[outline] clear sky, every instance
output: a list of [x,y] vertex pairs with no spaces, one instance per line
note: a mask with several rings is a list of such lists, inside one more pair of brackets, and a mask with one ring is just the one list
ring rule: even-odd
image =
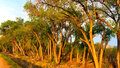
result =
[[[111,37],[111,39],[109,43],[107,44],[113,46],[117,46],[117,37],[115,36],[116,37]],[[102,37],[99,35],[98,35],[93,39],[95,43],[100,42],[101,42]]]
[[[20,17],[24,19],[24,20],[28,20],[28,18],[27,14],[24,10],[24,8],[23,8],[25,3],[26,3],[27,0],[0,0],[0,23],[5,21],[8,20],[14,20],[17,18],[15,17]],[[111,46],[117,45],[117,41],[116,36],[115,38],[111,38],[111,40],[108,45],[113,45]],[[95,43],[96,42],[100,42],[101,41],[101,37],[99,36],[98,36],[94,38]]]
[[15,17],[20,17],[25,19],[26,21],[28,18],[26,11],[25,13],[23,6],[24,8],[24,4],[25,4],[27,0],[0,0],[0,23],[9,19],[10,20],[14,20],[17,18]]

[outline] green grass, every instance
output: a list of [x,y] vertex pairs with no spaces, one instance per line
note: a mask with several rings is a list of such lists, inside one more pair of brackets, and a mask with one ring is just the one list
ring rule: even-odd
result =
[[16,63],[9,57],[1,53],[0,52],[1,57],[2,57],[7,61],[8,65],[11,65],[11,68],[23,68]]

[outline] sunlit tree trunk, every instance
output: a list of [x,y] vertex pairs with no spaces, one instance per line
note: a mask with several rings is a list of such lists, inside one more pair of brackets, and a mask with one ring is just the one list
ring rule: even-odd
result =
[[[56,51],[56,44],[54,40],[49,34],[48,32],[49,39],[50,38],[51,39],[53,44],[53,48],[54,60],[57,64],[58,63]],[[54,37],[54,32],[53,35]]]
[[[71,48],[70,57],[70,62],[72,62],[73,55],[73,51],[74,47],[72,44],[72,36],[71,36],[70,40],[71,46],[70,44]],[[71,30],[71,29],[70,28],[70,30]]]
[[48,51],[48,58],[50,55],[50,45],[48,41],[48,47],[47,45]]
[[79,54],[79,45],[78,43],[77,50],[77,63],[81,62],[80,61]]
[[[90,44],[83,30],[81,29],[80,30],[82,33],[85,39],[86,40],[82,40],[85,41],[87,43],[91,51],[95,65],[96,68],[99,68],[98,60],[95,49],[94,44],[92,32],[93,28],[93,23],[94,23],[91,18],[87,8],[87,1],[89,0],[86,0],[86,6],[83,5],[82,2],[78,1],[80,3],[84,10],[90,22],[90,32],[89,30],[90,42],[91,42]],[[81,26],[78,21],[78,26],[81,28],[80,26]],[[94,9],[94,5],[93,8]],[[93,11],[94,11],[95,10],[93,10]]]
[[[93,22],[91,22],[91,18],[90,21],[92,24],[90,26],[91,30],[90,28],[90,35],[89,33],[90,37],[91,45],[84,31],[81,29],[80,30],[82,33],[85,39],[86,40],[84,40],[80,38],[82,41],[86,42],[86,43],[88,46],[92,54],[94,62],[95,62],[95,67],[98,68],[99,68],[98,60],[95,50],[94,44],[93,40],[92,31]],[[78,26],[80,27],[79,23]]]
[[[105,45],[103,55],[104,58],[105,56],[105,54],[106,48],[108,44],[108,40],[106,38],[105,43]],[[105,58],[104,59],[105,61]]]
[[86,61],[88,61],[89,53],[90,49],[88,47],[87,56]]
[[[120,50],[120,40],[119,42],[120,38],[119,35],[120,37],[120,29],[119,31],[120,26],[120,22],[118,21],[119,22],[118,25],[118,31],[116,32],[117,36],[117,43],[118,41],[117,46],[117,64],[118,68],[120,67],[119,63],[120,65],[120,59],[118,58],[120,58],[119,54]],[[102,20],[99,16],[98,19],[105,23],[109,28],[113,30],[113,27],[112,26],[107,23],[109,22],[106,22],[103,18]]]
[[49,44],[50,50],[50,61],[52,58],[52,53],[51,50],[52,52],[51,47],[51,40],[49,40]]
[[[82,33],[85,39],[86,40],[84,40],[80,38],[82,41],[86,42],[86,43],[88,46],[92,54],[94,62],[95,62],[95,67],[98,68],[99,67],[98,63],[98,59],[96,54],[94,44],[93,45],[94,41],[93,43],[93,37],[91,36],[92,34],[91,30],[90,33],[90,37],[92,41],[90,45],[90,43],[85,33],[81,28],[80,30]],[[78,23],[79,28],[80,26],[80,24]],[[93,27],[91,26],[90,26],[91,28]]]
[[98,68],[99,68],[98,60],[95,49],[93,39],[92,31],[93,27],[93,23],[89,15],[87,14],[89,18],[90,22],[90,34],[89,32],[91,44],[92,48],[93,56],[95,64],[95,67]]
[[[98,68],[99,68],[98,58],[97,57],[94,45],[93,37],[92,33],[93,27],[94,22],[92,20],[88,12],[86,12],[87,15],[90,21],[90,31],[89,36],[90,34],[90,39],[91,45],[93,49],[93,55],[95,56],[93,56],[95,64],[95,67]],[[96,13],[94,5],[92,0],[91,0],[93,9],[93,11],[96,18]]]
[[18,54],[18,48],[15,46],[14,45],[12,42],[12,48],[13,54]]
[[12,46],[12,51],[14,55],[15,53],[15,46]]
[[119,5],[120,8],[120,4],[119,0],[117,0],[117,4]]
[[56,63],[58,63],[56,51],[56,45],[54,41],[53,43],[53,47],[54,59]]
[[99,68],[103,67],[102,66],[103,57],[103,53],[104,49],[103,50],[103,45],[105,38],[105,28],[99,21],[98,19],[97,21],[103,29],[103,33],[101,43],[100,53],[99,58]]
[[15,46],[14,45],[15,49],[15,53],[18,54],[18,48]]
[[2,50],[4,52],[8,51],[6,50],[8,49],[4,46]]
[[20,47],[16,41],[14,41],[15,46],[19,49],[21,55],[22,55],[22,51]]
[[119,28],[117,32],[117,64],[118,68],[120,68],[120,64],[119,66],[120,62],[120,58],[119,60],[120,56],[120,21],[119,24]]
[[39,40],[39,46],[40,44],[39,49],[40,55],[41,57],[42,62],[43,60],[43,55],[42,46]]
[[103,44],[101,44],[100,54],[99,61],[99,68],[103,67],[102,66],[103,54],[103,50],[104,52],[103,48]]
[[42,62],[43,60],[43,54],[41,42],[37,34],[34,32],[35,35],[38,41],[39,45],[39,50]]
[[84,42],[84,49],[82,61],[84,67],[85,65],[85,63],[86,59],[85,61],[86,50],[86,46]]
[[62,49],[63,44],[62,35],[63,30],[61,28],[61,39],[59,51],[58,60],[58,64],[60,61],[60,60]]
[[90,49],[88,48],[86,60],[86,64],[85,64],[87,67],[88,60]]
[[72,46],[70,54],[70,62],[72,62],[73,54],[73,47],[74,49],[73,45],[70,46]]
[[19,46],[22,52],[22,55],[25,56],[25,54],[24,50],[21,45],[21,42],[19,40]]
[[34,49],[35,47],[36,55],[37,60],[39,57],[38,49],[37,48],[33,42]]

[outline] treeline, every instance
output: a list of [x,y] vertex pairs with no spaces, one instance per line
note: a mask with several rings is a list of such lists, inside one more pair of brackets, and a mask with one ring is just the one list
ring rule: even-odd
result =
[[[27,21],[22,20],[24,19],[18,18],[14,21],[9,20],[2,23],[0,27],[0,32],[1,36],[0,41],[0,47],[3,52],[8,52],[12,54],[15,54],[25,56],[31,56],[34,58],[40,59],[42,62],[45,58],[51,61],[53,61],[57,64],[59,64],[64,61],[70,61],[70,62],[74,61],[73,58],[75,58],[78,63],[82,62],[83,65],[86,66],[86,64],[89,59],[89,58],[93,60],[95,65],[95,68],[102,68],[103,66],[103,60],[106,54],[105,53],[107,45],[111,38],[112,37],[117,36],[117,43],[118,41],[117,48],[117,53],[116,51],[114,52],[118,54],[114,57],[117,57],[117,61],[113,61],[118,64],[117,65],[118,68],[120,67],[119,64],[120,41],[120,7],[119,0],[68,0],[35,0],[33,4],[31,1],[27,1],[27,2],[24,7],[24,8],[28,13],[30,19],[31,20]],[[102,39],[101,42],[97,48],[93,40],[93,38],[97,36],[97,35],[101,35]]]

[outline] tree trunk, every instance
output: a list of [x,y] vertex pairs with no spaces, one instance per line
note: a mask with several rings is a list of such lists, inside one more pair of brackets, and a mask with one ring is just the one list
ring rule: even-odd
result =
[[[91,46],[92,46],[93,58],[94,58],[95,66],[96,68],[99,68],[99,65],[98,65],[98,59],[96,54],[95,47],[94,47],[93,35],[92,35],[92,27],[93,27],[93,23],[92,20],[89,18],[90,21],[90,32],[89,35],[90,35],[90,42],[91,42]],[[88,16],[89,17],[89,16]]]
[[73,48],[75,47],[72,46],[70,54],[70,62],[72,62],[73,52]]
[[14,41],[15,46],[19,49],[21,55],[22,55],[22,51],[20,47],[16,41]]
[[48,41],[48,58],[50,55],[50,45]]
[[[55,37],[52,38],[49,34],[48,32],[49,39],[50,38],[52,40],[53,44],[53,48],[54,60],[57,64],[58,63],[56,51],[56,44],[53,38]],[[53,35],[54,37],[54,32]]]
[[81,62],[80,61],[79,54],[79,45],[78,43],[77,50],[77,63]]
[[36,55],[37,60],[39,57],[38,49],[37,48],[33,42],[34,49],[35,47]]
[[19,46],[22,52],[22,55],[25,56],[25,54],[24,50],[21,45],[21,42],[19,40]]
[[95,63],[95,67],[98,68],[99,68],[98,60],[95,49],[94,44],[92,32],[93,27],[93,23],[94,23],[91,18],[90,15],[85,7],[82,3],[80,3],[84,9],[84,10],[86,13],[89,19],[90,23],[90,29],[89,33],[91,45],[89,42],[86,35],[82,29],[80,23],[79,25],[79,21],[77,21],[79,28],[80,26],[80,31],[81,31],[85,39],[85,41],[88,45],[90,49]]
[[[108,40],[105,40],[105,47],[104,48],[103,57],[105,57],[105,51],[108,44]],[[105,58],[104,59],[105,61]]]
[[84,42],[84,49],[82,62],[84,67],[85,65],[85,60],[86,50],[86,46]]
[[117,4],[119,5],[120,8],[120,4],[119,0],[117,0]]
[[15,53],[15,48],[16,47],[12,46],[12,51],[14,55]]
[[50,61],[52,59],[51,50],[51,40],[49,40],[49,44],[50,54]]
[[62,35],[62,28],[61,31],[61,41],[59,50],[58,61],[59,64],[60,60],[62,49],[63,44]]
[[90,49],[88,47],[87,56],[86,61],[88,61],[89,53]]
[[88,48],[86,60],[86,64],[85,65],[87,66],[89,54],[90,49]]
[[42,62],[43,60],[43,55],[41,42],[37,34],[34,32],[35,35],[38,41],[39,45],[39,50]]
[[7,50],[6,46],[5,48],[4,46],[2,50],[4,51],[2,52],[4,52],[8,51]]
[[103,30],[103,34],[101,42],[100,54],[99,61],[99,68],[103,67],[102,66],[103,57],[103,53],[104,49],[103,50],[103,45],[105,38],[105,27],[97,20],[98,23],[102,26]]
[[[120,64],[119,66],[120,62],[120,58],[119,60],[120,56],[120,29],[117,34],[117,64],[118,68],[120,68]],[[119,25],[120,27],[120,24]]]
[[54,59],[56,63],[58,63],[56,51],[56,45],[54,41],[53,43],[53,47]]
[[39,43],[40,47],[39,45],[39,50],[41,58],[42,62],[43,61],[43,57],[42,46],[40,42]]
[[18,53],[18,49],[15,45],[15,49],[17,55]]

